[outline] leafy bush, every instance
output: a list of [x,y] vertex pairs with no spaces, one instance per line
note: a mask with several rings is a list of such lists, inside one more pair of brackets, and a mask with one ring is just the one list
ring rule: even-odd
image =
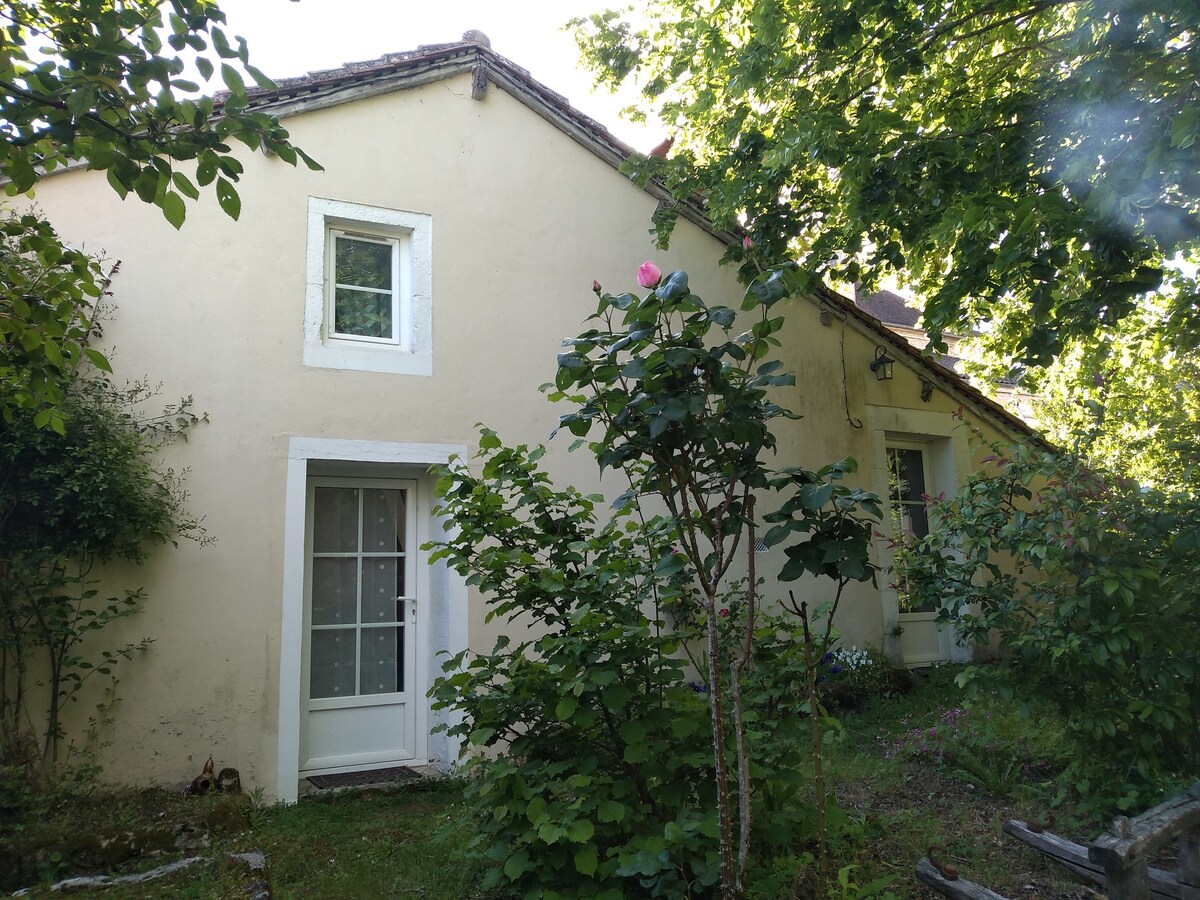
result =
[[64,418],[61,432],[42,427],[40,411],[13,408],[0,428],[0,572],[0,745],[18,745],[30,714],[27,675],[32,657],[40,654],[46,663],[48,700],[42,733],[45,756],[56,761],[61,737],[61,710],[92,676],[110,676],[114,666],[147,645],[147,640],[84,653],[84,641],[117,619],[137,613],[144,598],[138,589],[105,598],[97,591],[94,567],[111,559],[143,562],[151,546],[180,536],[203,537],[203,528],[183,510],[186,497],[176,473],[156,469],[151,453],[160,442],[180,434],[199,420],[189,411],[190,397],[167,409],[161,417],[145,418],[138,405],[152,393],[143,383],[121,390],[101,375],[74,375],[65,386],[58,409]]
[[[734,336],[732,308],[708,305],[690,290],[686,272],[663,273],[649,261],[637,273],[646,296],[606,294],[594,283],[598,306],[587,331],[565,342],[550,398],[573,405],[559,425],[581,439],[601,433],[589,446],[601,467],[628,478],[629,488],[614,501],[615,520],[599,524],[592,497],[554,489],[534,465],[543,450],[504,450],[494,432],[484,431],[482,479],[460,466],[445,471],[437,489],[455,536],[435,550],[489,598],[490,614],[536,635],[515,645],[503,637],[489,655],[456,657],[434,691],[440,708],[463,716],[450,730],[480,748],[503,748],[506,757],[471,763],[488,777],[473,793],[481,814],[488,813],[478,849],[493,861],[487,884],[606,897],[627,889],[655,896],[725,895],[742,896],[767,861],[797,858],[789,846],[804,828],[816,833],[819,882],[831,883],[825,837],[830,818],[820,766],[822,715],[800,715],[819,708],[813,670],[830,641],[832,613],[848,582],[872,578],[866,513],[880,516],[878,497],[839,482],[857,467],[849,458],[816,470],[767,468],[776,440],[768,422],[793,415],[773,401],[777,389],[796,383],[777,360],[766,360],[784,320],[768,313],[788,293],[780,271],[771,271],[747,290],[742,309],[757,313],[751,329]],[[769,524],[762,542],[786,545],[781,581],[824,575],[837,585],[820,638],[810,603],[790,595],[791,628],[763,615],[754,557],[759,523]],[[815,806],[799,801],[801,745],[796,727],[802,720],[810,732]],[[685,654],[704,682],[698,692],[685,684]],[[668,515],[650,518],[640,505],[645,495],[661,503]],[[749,577],[731,586],[730,567],[741,557]],[[755,506],[773,495],[782,497],[777,509],[760,516]]]
[[[466,792],[479,830],[470,851],[489,868],[484,884],[555,896],[618,896],[623,890],[649,896],[708,896],[720,877],[712,747],[709,738],[711,676],[702,658],[689,670],[685,644],[706,632],[703,616],[685,590],[689,575],[672,549],[669,519],[634,520],[631,509],[604,526],[597,521],[596,498],[554,488],[536,463],[543,451],[501,447],[493,432],[484,431],[481,476],[460,465],[444,470],[438,484],[439,512],[455,522],[455,534],[433,551],[488,595],[488,621],[502,617],[525,641],[501,636],[490,654],[462,653],[450,660],[433,690],[436,710],[458,712],[460,720],[444,729],[478,751],[466,764],[472,779]],[[753,819],[757,823],[752,883],[772,883],[794,847],[815,837],[816,821],[807,793],[805,736],[809,728],[803,649],[793,617],[757,614],[752,659],[740,682],[748,754],[754,761]],[[730,641],[743,634],[745,607],[736,584],[718,614],[720,632]],[[834,828],[844,817],[831,805],[827,817]]]
[[447,730],[480,750],[505,748],[504,755],[477,754],[467,765],[474,778],[467,792],[480,828],[472,850],[490,866],[484,885],[545,892],[545,896],[619,896],[621,883],[640,885],[651,896],[695,896],[711,888],[719,877],[712,792],[712,751],[702,739],[708,728],[708,696],[687,686],[679,639],[645,612],[680,600],[672,581],[670,546],[663,547],[666,565],[648,566],[640,530],[597,525],[594,500],[571,489],[555,490],[535,464],[542,451],[500,448],[493,435],[485,432],[483,478],[475,478],[463,467],[446,470],[439,483],[440,512],[455,521],[457,533],[434,552],[490,596],[488,619],[503,617],[517,634],[530,629],[539,636],[516,642],[501,636],[491,654],[456,656],[434,687],[435,709],[460,711],[463,720]]
[[1069,780],[1076,785],[1087,808],[1141,809],[1200,766],[1200,692],[1195,689],[1200,663],[1200,500],[1142,489],[1135,483],[1092,469],[1077,458],[1028,444],[994,448],[990,469],[972,476],[953,499],[935,505],[936,530],[910,558],[909,577],[942,606],[942,617],[959,616],[960,631],[980,644],[997,639],[1003,654],[998,664],[969,666],[959,680],[970,687],[989,682],[1029,707],[1045,702],[1061,714],[1074,747]]

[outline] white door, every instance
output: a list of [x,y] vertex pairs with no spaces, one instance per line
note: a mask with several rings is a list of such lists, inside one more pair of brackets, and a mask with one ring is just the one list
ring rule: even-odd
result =
[[416,683],[418,669],[415,618],[424,574],[418,564],[416,482],[390,479],[346,478],[310,478],[307,497],[305,598],[300,773],[307,774],[353,771],[413,761],[419,754],[415,720],[425,687]]
[[[918,541],[930,533],[929,516],[925,498],[932,492],[932,482],[928,446],[914,443],[889,442],[887,449],[888,458],[889,494],[893,538],[909,542]],[[938,628],[938,610],[934,604],[914,598],[897,575],[895,579],[901,632],[899,639],[903,664],[910,666],[926,665],[950,661],[951,628]],[[894,553],[906,552],[901,545]]]

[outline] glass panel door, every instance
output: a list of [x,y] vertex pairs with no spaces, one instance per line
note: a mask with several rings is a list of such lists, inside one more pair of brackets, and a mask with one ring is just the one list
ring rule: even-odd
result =
[[317,700],[403,693],[405,689],[406,635],[414,561],[408,488],[361,485],[323,484],[314,487],[311,562],[309,699]]

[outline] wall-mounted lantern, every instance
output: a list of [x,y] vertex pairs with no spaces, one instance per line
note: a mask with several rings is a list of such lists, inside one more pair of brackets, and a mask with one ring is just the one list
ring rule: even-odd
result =
[[875,375],[878,381],[883,381],[892,380],[894,373],[894,368],[895,360],[887,355],[882,346],[877,346],[875,352],[874,359],[870,364],[870,368]]

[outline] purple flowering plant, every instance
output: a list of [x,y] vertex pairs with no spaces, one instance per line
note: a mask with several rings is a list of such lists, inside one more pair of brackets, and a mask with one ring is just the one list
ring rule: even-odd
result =
[[884,757],[905,760],[945,769],[955,777],[990,793],[1002,796],[1020,792],[1046,797],[1063,765],[1056,755],[1052,727],[1038,739],[1045,723],[1034,723],[1008,712],[952,706],[941,708],[919,719],[903,719],[906,730],[897,737],[884,742]]

